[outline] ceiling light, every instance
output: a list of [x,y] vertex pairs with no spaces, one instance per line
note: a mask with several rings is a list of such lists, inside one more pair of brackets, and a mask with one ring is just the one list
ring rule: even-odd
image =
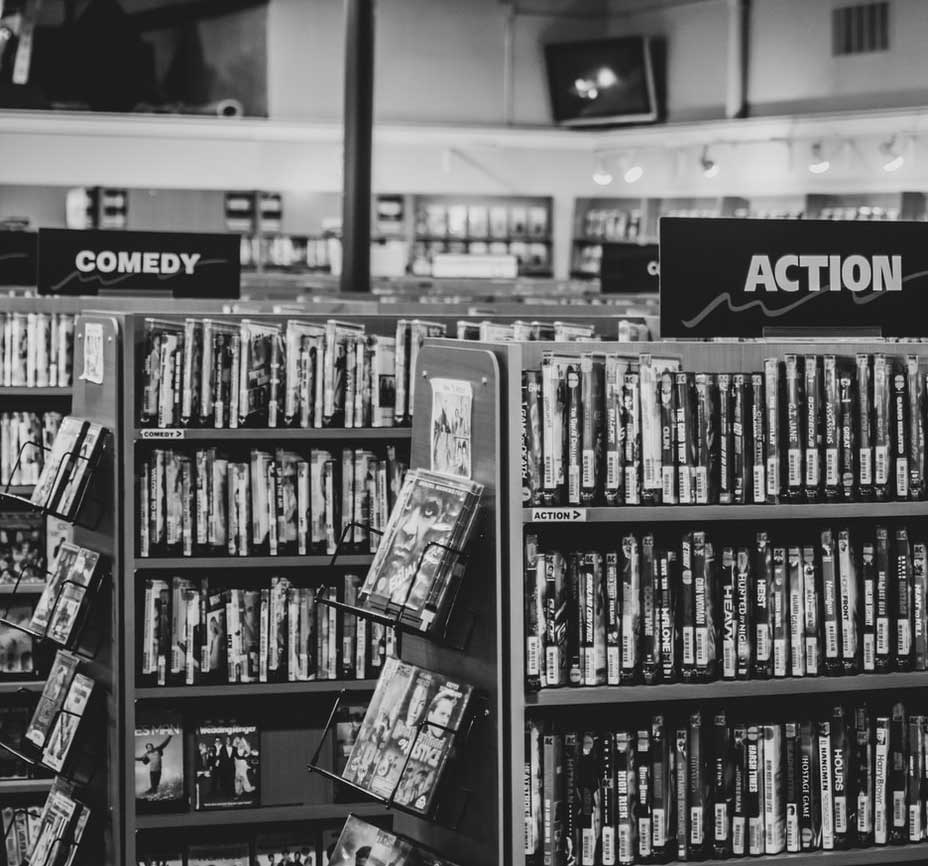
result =
[[901,168],[905,161],[902,149],[898,146],[896,136],[894,136],[880,145],[880,150],[884,157],[882,167],[885,172],[894,172]]
[[595,160],[592,178],[595,183],[601,186],[607,186],[613,182],[613,174],[609,169],[603,156],[598,155]]
[[713,159],[709,156],[708,147],[705,147],[700,158],[700,164],[705,178],[712,179],[718,176],[720,172],[720,167],[717,161]]
[[828,172],[831,166],[830,161],[825,156],[822,142],[814,142],[811,147],[811,159],[808,166],[809,173],[818,174],[822,174]]
[[626,183],[631,184],[635,183],[643,176],[644,170],[640,165],[636,163],[627,168],[624,173],[624,179]]

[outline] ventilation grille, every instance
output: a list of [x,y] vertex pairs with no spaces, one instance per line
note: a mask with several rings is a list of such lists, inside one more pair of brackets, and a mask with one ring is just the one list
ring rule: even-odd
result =
[[840,7],[833,10],[833,56],[843,56],[889,50],[889,0],[885,2],[877,2]]

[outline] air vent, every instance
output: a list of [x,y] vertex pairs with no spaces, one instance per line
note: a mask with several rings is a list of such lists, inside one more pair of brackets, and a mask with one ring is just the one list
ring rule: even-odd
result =
[[842,56],[889,50],[889,2],[875,2],[841,7],[833,10],[833,56]]

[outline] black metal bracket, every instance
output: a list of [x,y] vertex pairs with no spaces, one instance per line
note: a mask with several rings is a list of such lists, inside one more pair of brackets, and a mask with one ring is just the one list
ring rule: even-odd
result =
[[[46,626],[41,631],[9,619],[10,609],[16,605],[19,591],[25,568],[21,568],[11,594],[11,599],[0,613],[0,624],[15,629],[31,636],[41,642],[46,641],[70,650],[86,660],[92,660],[96,658],[104,642],[105,636],[105,626],[100,622],[94,631],[98,632],[91,652],[82,646],[84,633],[90,617],[91,610],[95,609],[94,600],[99,594],[104,581],[98,566],[89,583],[84,584],[69,578],[60,582],[55,593],[54,602],[49,610]],[[70,585],[80,590],[80,607],[74,624],[66,640],[62,641],[49,634],[64,593],[65,588]],[[46,588],[55,574],[46,570]]]
[[[368,607],[347,603],[328,596],[332,586],[328,584],[319,587],[315,594],[315,603],[329,606],[369,621],[380,623],[393,631],[397,638],[397,646],[401,634],[406,634],[426,637],[433,643],[460,652],[466,651],[475,630],[478,617],[477,611],[470,611],[470,622],[462,638],[455,641],[450,635],[450,626],[453,620],[469,558],[468,552],[431,540],[422,550],[402,604],[388,603],[384,611],[373,610]],[[407,620],[406,615],[418,617],[408,603],[427,555],[431,548],[440,548],[455,556],[450,579],[451,598],[441,618],[441,627],[436,631],[417,628]],[[347,536],[356,526],[381,536],[384,532],[362,523],[353,522],[346,525],[329,563],[330,570],[336,568]]]
[[[20,495],[12,492],[13,485],[8,481],[0,491],[0,498],[17,502],[32,510],[95,530],[102,520],[106,509],[106,503],[102,497],[94,495],[89,498],[97,507],[93,520],[89,523],[80,523],[77,519],[81,514],[103,455],[109,446],[109,431],[104,429],[100,445],[90,457],[81,454],[77,448],[63,455],[60,460],[55,472],[54,482],[44,502],[36,502],[30,497]],[[88,464],[87,473],[80,486],[68,513],[62,513],[52,506],[52,497],[64,480],[72,478],[75,464],[81,460]],[[35,442],[24,442],[20,447],[16,461],[10,473],[11,479],[21,466],[25,448],[39,449],[45,456],[52,451],[51,447]]]
[[[73,742],[65,757],[60,771],[55,771],[58,775],[78,786],[89,786],[96,776],[100,760],[96,751],[84,745],[75,752]],[[44,750],[62,715],[68,715],[77,719],[76,725],[79,726],[86,713],[86,707],[84,712],[78,713],[65,709],[63,704],[53,715],[47,730],[45,744],[41,747],[35,746],[30,740],[26,740],[20,749],[0,739],[0,749],[34,768],[39,768],[49,771],[54,771],[43,762]],[[21,688],[15,693],[27,695],[31,703],[31,710],[33,717],[42,695],[37,695],[27,689]],[[87,769],[82,772],[80,763],[82,759],[87,761]]]
[[[308,771],[322,776],[359,794],[363,799],[378,802],[386,808],[428,820],[452,830],[458,830],[474,791],[470,786],[459,786],[452,788],[440,778],[435,781],[436,792],[429,810],[418,810],[407,804],[398,800],[411,757],[424,730],[428,728],[437,729],[449,734],[454,741],[453,752],[456,757],[467,748],[477,724],[490,716],[489,705],[485,698],[474,696],[472,705],[461,727],[452,728],[425,720],[416,724],[416,733],[409,745],[397,780],[388,796],[379,795],[356,783],[347,780],[331,770],[319,766],[319,760],[322,750],[332,734],[336,716],[347,691],[343,689],[337,694],[319,742],[307,767]],[[442,808],[442,798],[453,789],[460,797],[453,818],[445,814]],[[453,762],[449,761],[442,770],[444,776]]]

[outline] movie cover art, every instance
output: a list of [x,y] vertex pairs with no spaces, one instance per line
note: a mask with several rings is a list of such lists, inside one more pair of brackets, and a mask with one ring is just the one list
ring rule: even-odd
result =
[[259,834],[255,842],[254,866],[317,866],[317,850],[315,837],[309,832],[295,832]]
[[39,748],[44,746],[55,717],[64,702],[78,666],[78,657],[66,651],[59,651],[56,656],[41,696],[26,734],[26,738]]
[[172,714],[163,714],[155,718],[138,718],[135,730],[135,743],[134,766],[136,806],[138,811],[153,811],[165,808],[183,807],[185,802],[184,787],[184,755],[183,730],[180,718]]
[[353,816],[349,816],[337,841],[328,856],[328,866],[411,866],[414,862],[412,845],[384,830]]
[[198,727],[196,734],[196,809],[243,808],[256,806],[260,803],[259,793],[260,763],[259,747],[260,743],[259,732],[255,725],[231,723],[208,724]]
[[383,797],[395,796],[395,802],[425,814],[429,812],[437,785],[454,744],[455,732],[460,726],[470,700],[472,688],[452,681],[435,673],[388,658],[345,770],[343,777]]
[[442,378],[431,379],[432,397],[431,426],[432,434],[430,467],[432,471],[467,478],[472,476],[472,406],[473,396],[471,384],[467,381]]
[[35,673],[34,642],[32,635],[15,626],[28,627],[32,611],[29,605],[17,604],[4,609],[3,616],[11,625],[0,623],[0,678],[23,678],[23,674],[30,677]]
[[456,558],[452,551],[463,547],[472,528],[482,485],[422,470],[415,470],[408,473],[373,562],[360,592],[360,599],[376,609],[387,610],[393,605],[403,608],[403,616],[422,630],[429,630],[442,608]]
[[250,860],[249,847],[247,843],[236,843],[224,845],[191,845],[188,851],[187,866],[250,866]]
[[40,513],[21,509],[22,510],[0,512],[0,585],[6,584],[13,585],[20,579],[20,586],[41,584],[45,582],[44,535],[44,519]]

